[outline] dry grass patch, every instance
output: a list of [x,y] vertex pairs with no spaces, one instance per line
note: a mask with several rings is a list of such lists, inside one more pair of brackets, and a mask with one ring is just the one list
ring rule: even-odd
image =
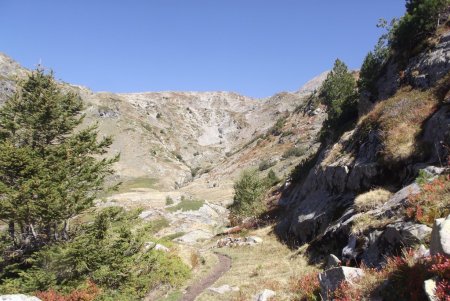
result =
[[227,284],[231,286],[238,286],[241,291],[220,295],[206,290],[195,300],[202,301],[251,300],[252,296],[264,289],[269,289],[274,290],[277,294],[273,300],[290,300],[294,296],[290,289],[290,279],[295,278],[299,278],[303,275],[317,270],[317,268],[308,265],[306,259],[302,256],[290,256],[294,253],[287,246],[278,241],[274,235],[270,233],[273,227],[267,227],[256,231],[252,231],[249,235],[256,235],[263,239],[263,243],[253,246],[246,246],[234,248],[224,248],[218,249],[218,251],[231,257],[232,259],[232,268],[212,286],[217,287]]
[[354,205],[355,209],[359,212],[365,212],[374,209],[383,204],[389,199],[392,193],[385,189],[379,188],[380,189],[375,189],[359,195],[355,198]]
[[377,128],[380,130],[380,136],[383,142],[384,146],[383,152],[381,153],[382,159],[387,162],[398,162],[411,157],[417,149],[416,140],[422,128],[423,123],[436,111],[438,103],[438,99],[432,91],[423,91],[415,90],[410,87],[404,87],[397,92],[394,96],[384,101],[377,104],[372,111],[362,118],[358,125],[359,129],[365,131]]
[[353,224],[351,228],[351,233],[355,235],[363,234],[366,230],[371,229],[377,229],[382,228],[386,226],[390,223],[392,222],[392,220],[387,218],[382,217],[384,218],[375,217],[369,214],[360,214],[355,217],[353,221]]

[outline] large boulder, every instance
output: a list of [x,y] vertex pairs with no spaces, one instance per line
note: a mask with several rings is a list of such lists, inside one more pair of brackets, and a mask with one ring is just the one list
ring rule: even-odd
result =
[[441,218],[435,220],[431,234],[430,252],[432,256],[433,255],[440,253],[445,255],[450,256],[450,215],[445,218]]
[[343,281],[353,284],[357,280],[364,275],[364,271],[362,269],[349,267],[337,267],[325,271],[319,274],[319,279],[321,290],[322,297],[327,301],[328,292],[331,292],[337,289]]
[[38,298],[33,296],[28,296],[21,294],[15,294],[13,295],[4,295],[0,296],[0,301],[42,301]]

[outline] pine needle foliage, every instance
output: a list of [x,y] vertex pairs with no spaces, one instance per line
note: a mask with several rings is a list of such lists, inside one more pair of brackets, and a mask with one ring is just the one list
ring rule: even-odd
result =
[[24,253],[31,252],[50,242],[68,240],[68,223],[71,218],[93,205],[93,201],[97,193],[103,190],[105,177],[113,173],[112,164],[118,160],[118,156],[107,158],[103,156],[113,140],[109,137],[99,138],[96,125],[80,129],[84,117],[82,113],[83,105],[81,98],[73,92],[65,92],[55,80],[52,73],[47,73],[40,69],[32,72],[29,77],[19,84],[17,91],[4,105],[0,110],[0,219],[9,225],[9,241]]

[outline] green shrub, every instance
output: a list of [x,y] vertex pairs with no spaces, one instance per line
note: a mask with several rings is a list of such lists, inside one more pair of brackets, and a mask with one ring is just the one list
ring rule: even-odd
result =
[[197,166],[198,167],[191,168],[191,175],[194,179],[197,174],[198,176],[198,174],[201,169],[201,167]]
[[173,199],[169,196],[166,196],[166,203],[165,201],[166,206],[170,206],[170,205],[174,204],[174,203]]
[[278,136],[282,134],[282,129],[284,126],[286,122],[286,117],[280,117],[275,124],[268,132],[274,136]]
[[264,161],[261,161],[258,167],[259,170],[262,171],[266,170],[275,165],[277,163],[272,161],[266,160],[262,160]]
[[282,132],[281,137],[281,138],[289,136],[294,134],[295,133],[291,130],[284,132]]
[[177,153],[174,153],[174,154],[177,159],[178,160],[182,162],[183,160],[183,156],[182,158],[181,154]]
[[229,208],[232,214],[239,216],[256,216],[264,210],[263,199],[265,193],[268,187],[266,181],[260,178],[256,170],[244,170],[241,174],[238,180],[234,184],[234,191],[235,191],[233,204]]
[[267,185],[270,187],[272,187],[279,183],[281,180],[271,168],[268,173],[266,179]]
[[374,50],[369,52],[366,56],[360,69],[359,78],[357,84],[360,94],[365,94],[369,96],[369,100],[374,101],[378,98],[378,93],[377,82],[380,77],[389,54],[388,48],[385,44],[383,36],[379,41]]
[[161,284],[176,286],[180,285],[189,275],[189,270],[179,257],[172,254],[153,250],[145,251],[143,244],[152,238],[146,234],[148,226],[144,225],[137,229],[139,211],[131,212],[125,212],[122,208],[112,207],[100,212],[93,223],[83,226],[73,240],[48,246],[37,252],[27,261],[27,267],[13,272],[13,268],[7,269],[10,273],[6,273],[4,268],[1,274],[0,291],[7,293],[18,291],[28,293],[53,289],[57,291],[66,292],[82,287],[89,279],[101,288],[104,296],[120,294],[128,295],[129,299],[136,299],[144,297],[150,290]]
[[306,149],[303,147],[293,147],[288,149],[283,153],[282,158],[286,159],[293,156],[297,157],[301,157],[302,156],[306,153]]
[[309,171],[313,168],[317,161],[318,157],[320,153],[319,149],[316,153],[311,153],[298,164],[292,171],[290,175],[290,177],[293,183],[298,183],[304,178],[308,175]]
[[429,182],[430,178],[431,180],[433,176],[429,173],[422,169],[420,171],[419,169],[418,175],[415,180],[415,181],[417,184],[422,186],[428,182]]

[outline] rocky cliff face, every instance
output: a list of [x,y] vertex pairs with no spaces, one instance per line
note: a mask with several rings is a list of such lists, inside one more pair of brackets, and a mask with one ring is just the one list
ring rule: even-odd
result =
[[[355,129],[344,134],[338,142],[321,150],[314,165],[305,178],[294,184],[285,191],[280,203],[285,206],[286,217],[278,226],[278,231],[282,237],[294,240],[296,244],[309,243],[309,251],[325,256],[332,253],[349,260],[362,260],[371,265],[377,265],[381,263],[385,255],[395,254],[403,247],[423,243],[431,231],[429,227],[409,221],[405,216],[404,211],[409,196],[420,191],[420,187],[413,182],[418,173],[419,169],[423,169],[432,176],[442,173],[442,169],[432,165],[440,166],[447,151],[442,145],[449,142],[450,126],[450,108],[444,95],[448,92],[448,77],[444,78],[450,70],[449,58],[450,52],[449,33],[444,33],[435,47],[411,59],[404,72],[394,72],[396,65],[389,62],[384,75],[379,82],[381,99],[386,99],[365,109],[368,115],[362,117]],[[355,197],[376,187],[381,187],[392,192],[392,196],[381,206],[362,213],[355,210]],[[387,156],[390,140],[396,141],[392,130],[388,131],[383,124],[392,119],[391,127],[397,127],[399,135],[404,135],[397,144],[398,156]],[[363,216],[381,222],[368,224],[363,233],[354,233],[351,229]],[[416,110],[416,116],[412,138],[408,140],[408,121],[402,116]],[[433,101],[429,109],[421,111],[418,106],[435,97],[440,98]],[[381,123],[368,126],[367,119],[376,118]],[[399,87],[406,84],[411,85],[406,92]],[[417,152],[418,148],[422,150],[414,155],[407,149]],[[321,256],[316,257],[319,261]]]

